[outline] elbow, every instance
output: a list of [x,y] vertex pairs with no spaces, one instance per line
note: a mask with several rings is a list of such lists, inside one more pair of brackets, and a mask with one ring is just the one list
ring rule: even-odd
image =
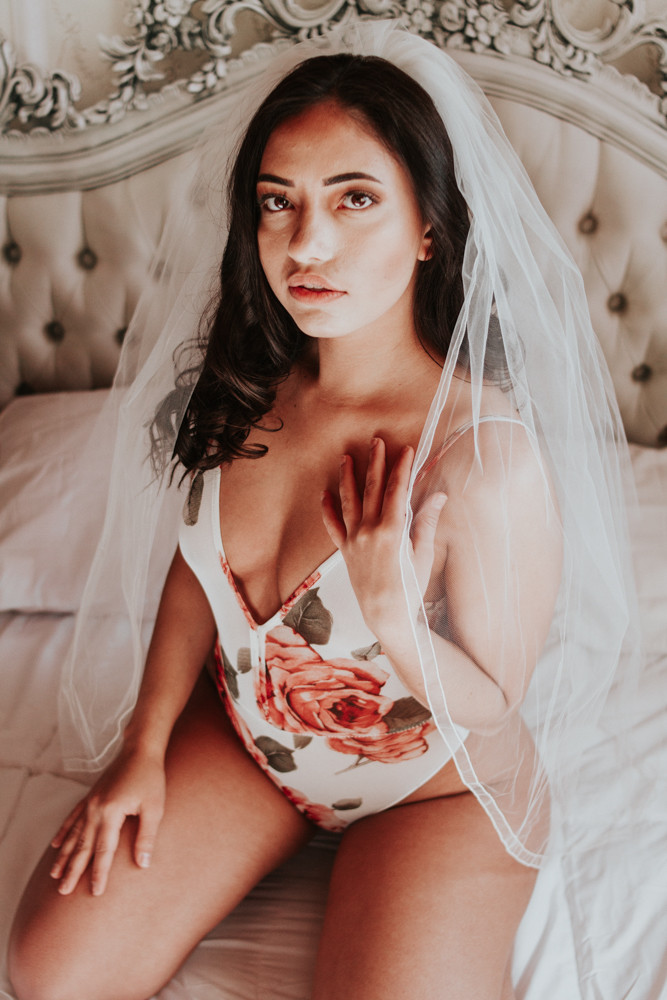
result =
[[471,731],[481,736],[494,736],[503,730],[516,716],[523,700],[523,693],[512,695],[504,690],[501,686],[489,678],[490,685],[483,705],[479,705],[477,710],[466,727]]

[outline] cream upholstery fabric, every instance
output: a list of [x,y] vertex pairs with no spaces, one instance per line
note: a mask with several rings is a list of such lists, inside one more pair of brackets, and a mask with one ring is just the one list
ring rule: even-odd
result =
[[509,137],[520,156],[545,207],[559,229],[582,271],[593,323],[609,365],[628,438],[639,443],[667,446],[667,181],[624,152],[594,138],[577,127],[516,103],[496,100],[495,105]]
[[0,268],[0,405],[19,392],[98,388],[111,384],[124,333],[148,274],[170,203],[180,196],[184,181],[180,157],[117,183],[96,190],[3,198]]
[[[124,331],[145,281],[169,204],[183,189],[182,160],[177,158],[123,181],[92,191],[3,199],[0,269],[0,405],[18,392],[100,387],[111,382]],[[667,285],[667,181],[624,152],[587,134],[582,129],[517,103],[498,99],[494,104],[545,205],[582,269],[594,324],[611,370],[629,439],[644,444],[667,445],[667,314],[664,308]]]

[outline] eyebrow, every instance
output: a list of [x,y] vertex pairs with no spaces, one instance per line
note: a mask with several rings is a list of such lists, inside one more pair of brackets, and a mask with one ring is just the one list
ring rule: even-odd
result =
[[[330,186],[354,180],[368,180],[379,184],[383,184],[379,179],[369,174],[361,172],[347,172],[327,178],[323,181],[323,186]],[[258,183],[265,182],[277,184],[286,187],[294,187],[294,181],[271,174],[264,173],[258,176]]]

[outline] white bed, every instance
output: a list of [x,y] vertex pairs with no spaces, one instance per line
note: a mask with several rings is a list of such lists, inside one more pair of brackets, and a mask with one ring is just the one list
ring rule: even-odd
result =
[[[667,997],[667,712],[667,252],[667,132],[662,101],[634,78],[623,76],[603,60],[627,60],[643,41],[659,47],[667,60],[667,13],[656,22],[641,17],[642,3],[607,3],[618,19],[601,30],[574,28],[564,16],[577,5],[539,0],[500,5],[464,0],[440,4],[407,0],[393,8],[416,29],[447,45],[488,91],[545,204],[583,270],[593,320],[612,372],[631,448],[639,501],[631,526],[647,664],[637,714],[612,733],[593,732],[582,760],[582,814],[592,842],[599,826],[619,829],[603,850],[590,846],[587,878],[573,889],[566,864],[552,863],[543,870],[517,938],[513,975],[519,1000],[656,1000]],[[53,114],[50,133],[8,137],[0,142],[0,184],[6,193],[0,274],[0,453],[0,935],[4,949],[14,907],[45,842],[85,787],[64,772],[57,737],[56,702],[59,674],[103,513],[110,438],[101,437],[95,462],[84,449],[92,423],[101,409],[126,326],[159,238],[165,206],[182,189],[187,148],[207,122],[224,120],[228,96],[259,69],[270,48],[264,45],[227,64],[228,83],[198,97],[176,85],[140,110],[60,135]],[[160,1000],[306,1000],[336,838],[321,834],[301,855],[265,880],[194,952],[160,996]],[[282,44],[304,31],[344,16],[372,16],[377,5],[329,4],[324,14],[265,1]],[[606,741],[615,741],[631,757],[622,779],[604,769]],[[632,877],[633,898],[619,897],[616,872]],[[2,963],[0,997],[14,998]],[[637,832],[635,852],[623,848],[628,828]],[[156,577],[149,585],[155,599],[161,583]],[[234,4],[211,3],[209,14]],[[587,949],[587,938],[596,941],[595,959]],[[667,86],[658,65],[658,88]],[[160,6],[148,0],[144,13]]]

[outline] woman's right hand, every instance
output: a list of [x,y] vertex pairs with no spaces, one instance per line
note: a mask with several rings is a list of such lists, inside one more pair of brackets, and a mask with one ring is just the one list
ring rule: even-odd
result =
[[73,891],[92,859],[91,880],[91,893],[101,895],[106,888],[109,872],[118,846],[121,830],[128,816],[138,816],[138,826],[133,853],[136,864],[142,868],[149,868],[157,832],[164,812],[165,790],[165,774],[163,760],[140,752],[124,750],[92,788],[90,792],[72,811],[65,820],[50,845],[60,851],[50,871],[51,877],[59,881],[59,892],[65,895]]

